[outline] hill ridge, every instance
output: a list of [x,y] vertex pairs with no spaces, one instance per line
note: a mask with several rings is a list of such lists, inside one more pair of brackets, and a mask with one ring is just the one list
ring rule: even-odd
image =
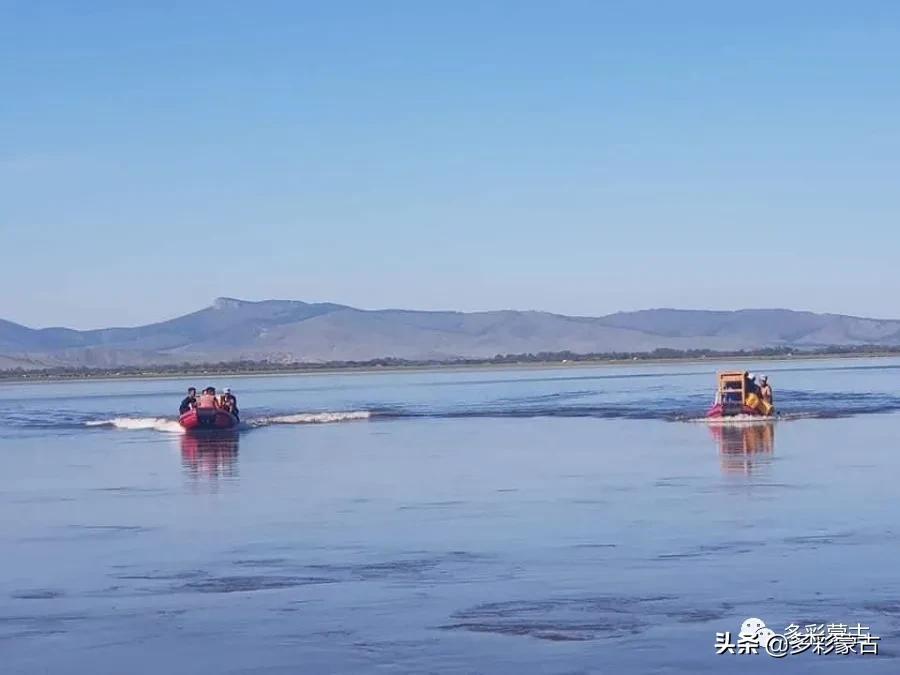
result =
[[63,327],[31,328],[0,319],[0,368],[19,363],[26,367],[141,365],[249,360],[289,362],[362,361],[381,358],[422,359],[491,358],[499,354],[554,352],[590,353],[649,352],[656,349],[733,351],[788,347],[800,350],[833,347],[900,346],[900,321],[775,308],[751,308],[735,310],[697,310],[666,307],[617,312],[601,316],[573,316],[537,310],[493,310],[470,312],[452,310],[362,309],[336,303],[289,300],[245,300],[224,296],[213,299],[213,304],[190,313],[141,326],[76,330]]

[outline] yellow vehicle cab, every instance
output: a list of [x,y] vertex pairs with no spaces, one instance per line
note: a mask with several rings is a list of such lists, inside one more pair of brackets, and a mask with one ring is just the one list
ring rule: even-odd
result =
[[767,417],[774,415],[774,405],[767,401],[761,399],[755,390],[756,386],[746,372],[719,372],[718,377],[718,384],[715,401],[707,416],[713,418],[717,418],[744,415]]

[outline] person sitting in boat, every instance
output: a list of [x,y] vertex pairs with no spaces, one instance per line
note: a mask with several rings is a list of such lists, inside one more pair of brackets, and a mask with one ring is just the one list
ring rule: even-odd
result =
[[179,414],[183,414],[196,407],[197,405],[197,395],[196,388],[190,387],[187,391],[187,395],[181,402],[179,410]]
[[236,397],[232,393],[230,388],[226,387],[222,396],[222,407],[237,418],[239,414]]
[[216,391],[214,387],[207,387],[199,397],[197,405],[198,408],[220,408],[216,396]]
[[759,395],[762,400],[770,404],[774,405],[773,396],[773,392],[771,387],[768,383],[768,379],[766,375],[761,375],[760,378]]

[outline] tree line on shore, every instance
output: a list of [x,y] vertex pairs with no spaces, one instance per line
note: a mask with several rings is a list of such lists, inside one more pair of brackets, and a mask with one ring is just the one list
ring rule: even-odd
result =
[[661,348],[646,352],[575,353],[570,351],[511,354],[499,354],[489,358],[430,359],[413,360],[388,357],[361,361],[297,362],[280,362],[264,360],[242,360],[211,363],[189,363],[139,366],[61,366],[30,370],[21,368],[0,370],[0,380],[82,379],[91,378],[198,375],[219,375],[308,372],[357,369],[437,367],[443,366],[515,365],[621,361],[678,360],[737,358],[761,358],[827,356],[855,356],[900,354],[900,346],[857,345],[798,350],[786,347],[776,347],[752,350],[723,351],[704,349],[691,349],[685,350]]

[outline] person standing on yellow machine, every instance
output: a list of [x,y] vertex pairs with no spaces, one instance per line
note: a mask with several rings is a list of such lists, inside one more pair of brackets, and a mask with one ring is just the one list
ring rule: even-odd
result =
[[759,396],[763,401],[772,405],[774,404],[773,397],[773,392],[771,387],[768,383],[767,375],[761,375],[760,377]]

